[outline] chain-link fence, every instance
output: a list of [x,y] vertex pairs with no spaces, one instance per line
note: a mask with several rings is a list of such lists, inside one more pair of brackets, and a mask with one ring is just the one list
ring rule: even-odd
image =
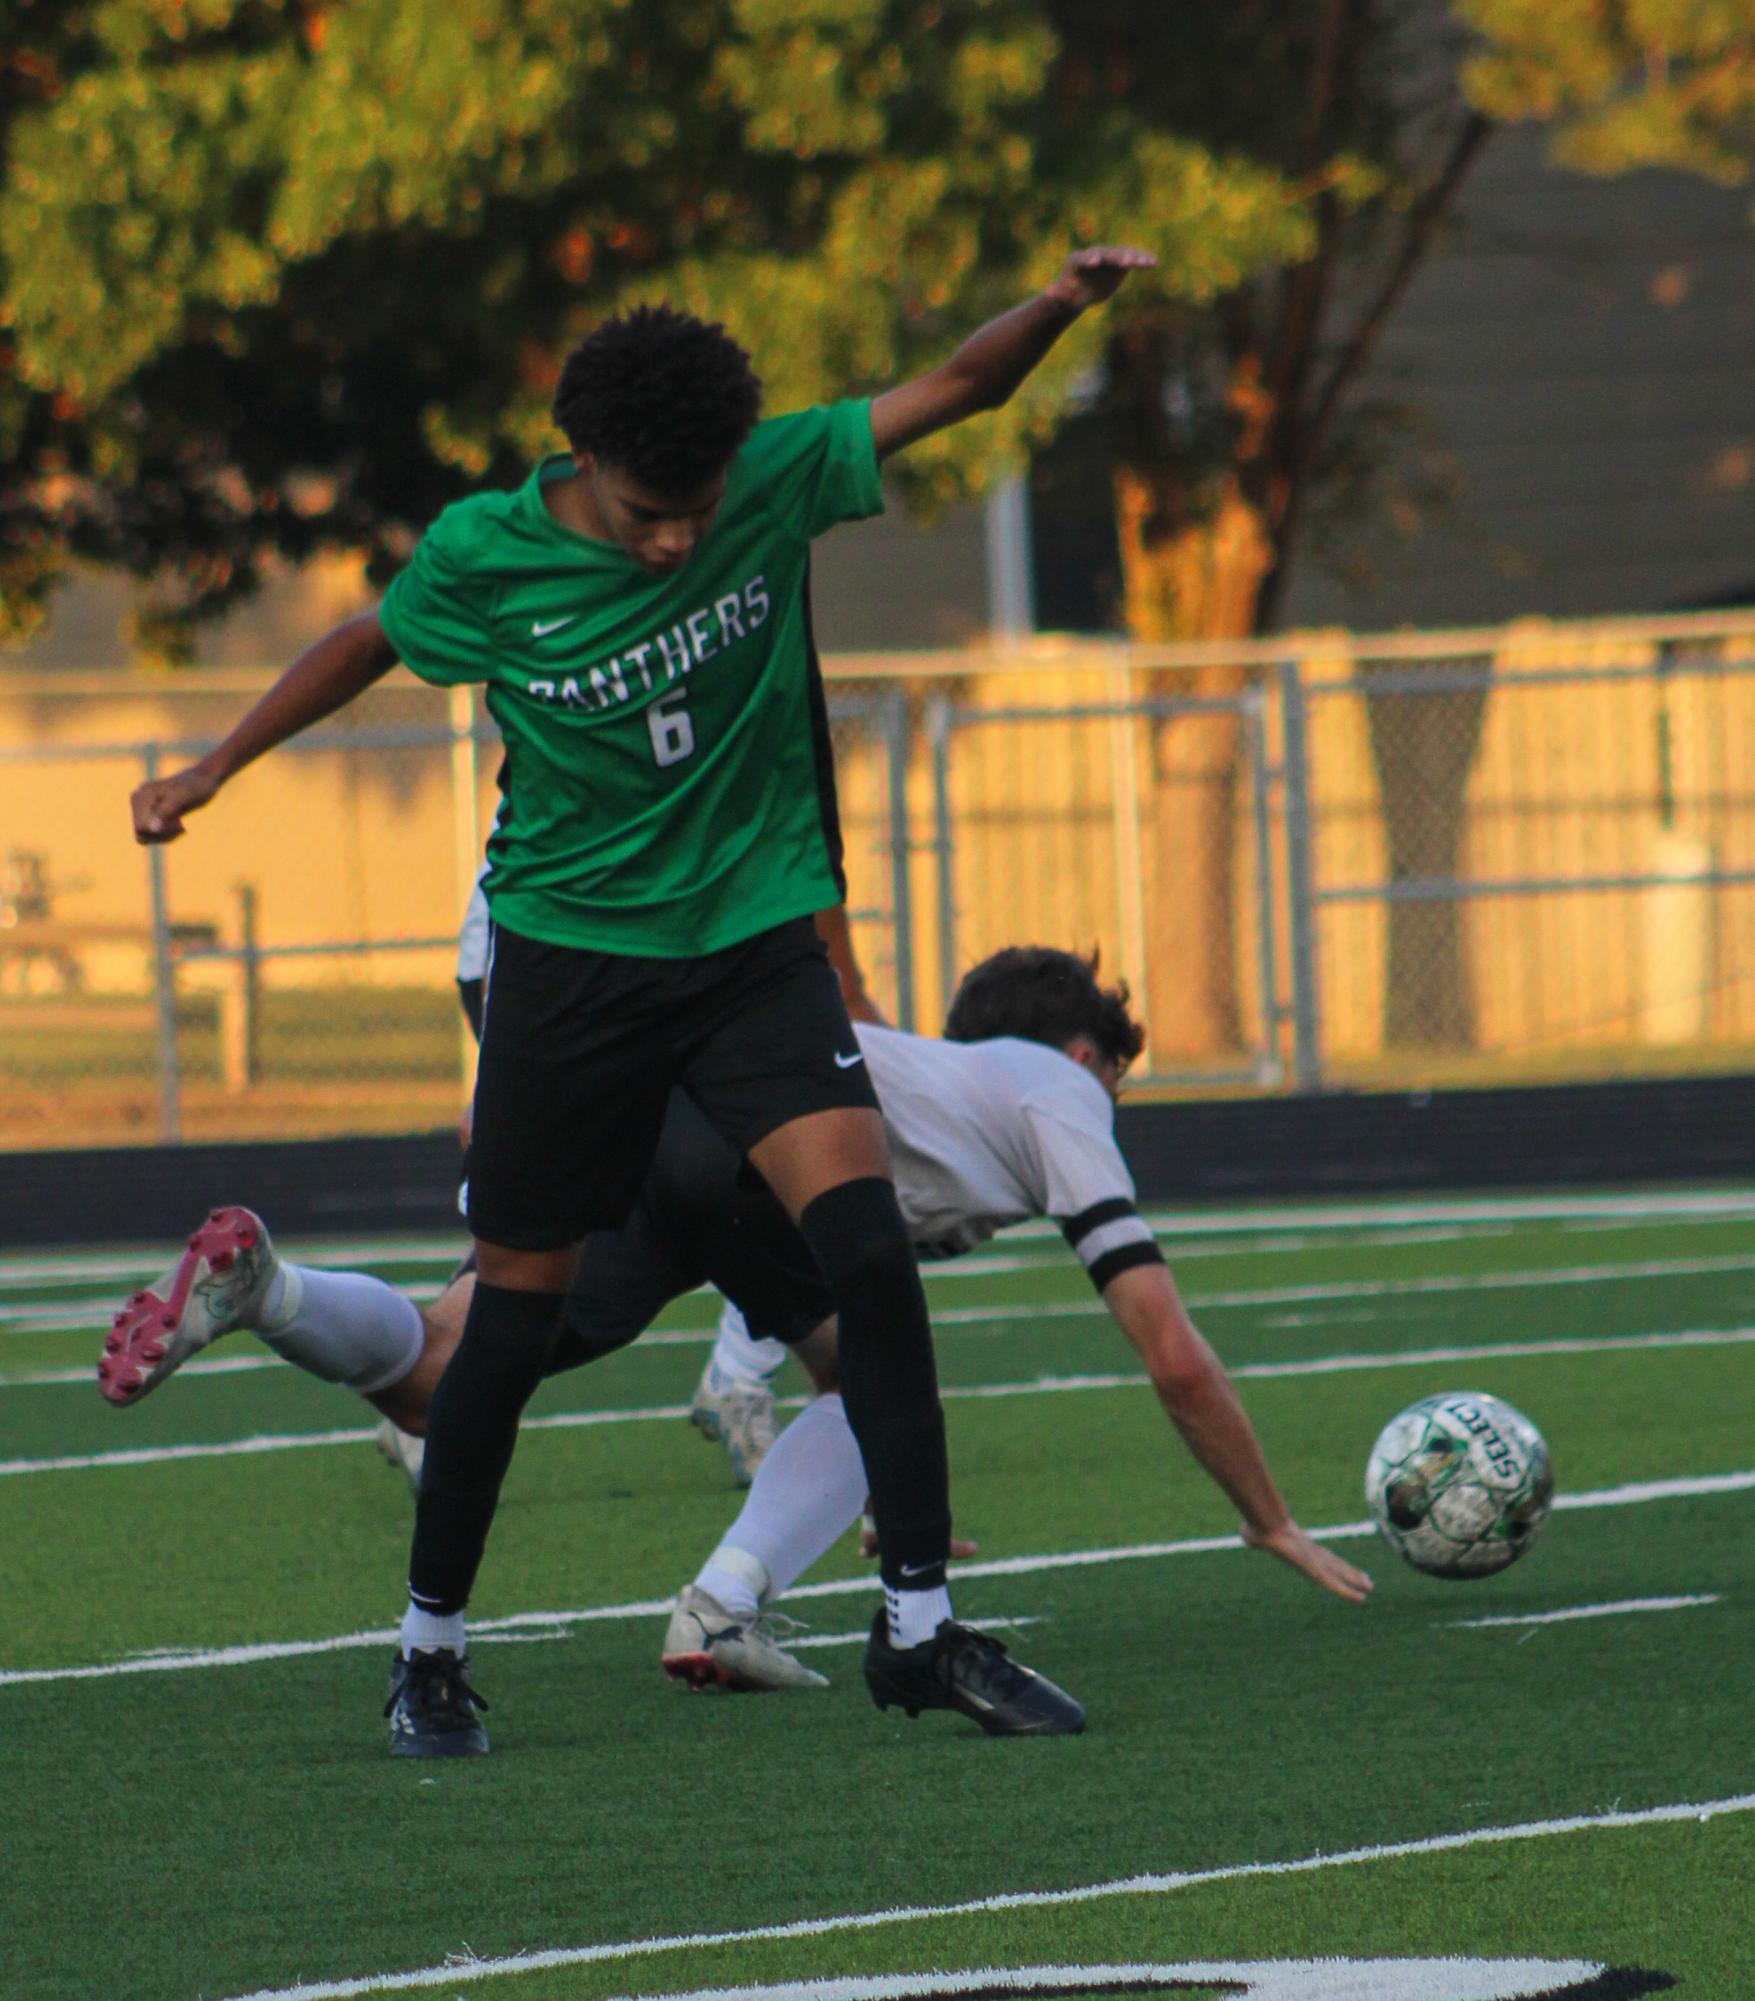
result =
[[[1035,941],[1100,952],[1105,975],[1126,978],[1149,1037],[1145,1081],[1182,1089],[1446,1084],[1742,1066],[1755,1035],[1755,617],[1365,641],[1348,637],[1182,652],[1092,646],[832,663],[830,699],[855,942],[878,1004],[898,1023],[932,1032],[967,966],[1003,944]],[[128,834],[127,793],[217,739],[267,677],[0,679],[0,1147],[393,1130],[450,1123],[465,1097],[471,1054],[452,986],[455,930],[496,799],[497,738],[471,698],[395,681],[242,774],[174,845],[142,851]]]
[[1743,1066],[1755,1044],[1755,655],[1747,626],[1694,621],[1682,628],[1630,627],[1592,633],[1531,626],[1415,659],[1336,657],[1326,673],[1307,673],[1317,946],[1324,1074],[1362,1081],[1449,1083]]

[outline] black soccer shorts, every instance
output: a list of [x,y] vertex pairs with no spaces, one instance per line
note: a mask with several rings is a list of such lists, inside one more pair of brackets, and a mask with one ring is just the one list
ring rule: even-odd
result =
[[823,946],[810,919],[800,917],[717,952],[686,960],[628,957],[541,943],[496,926],[486,997],[468,1163],[468,1219],[476,1239],[515,1250],[563,1248],[628,1219],[655,1154],[671,1090],[679,1084],[738,1156],[797,1117],[829,1109],[878,1107],[876,1097]]
[[668,1303],[706,1283],[715,1286],[743,1313],[752,1333],[795,1345],[835,1312],[835,1303],[804,1240],[774,1195],[711,1126],[683,1092],[672,1093],[655,1161],[626,1223],[588,1236],[566,1304],[564,1335],[550,1373],[578,1367],[628,1344],[645,1331]]

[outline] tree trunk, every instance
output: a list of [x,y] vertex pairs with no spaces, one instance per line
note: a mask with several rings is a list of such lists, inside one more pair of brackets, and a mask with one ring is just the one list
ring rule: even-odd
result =
[[[1467,783],[1483,727],[1487,691],[1460,690],[1440,694],[1366,695],[1368,734],[1383,805],[1390,881],[1451,881],[1461,876]],[[1388,952],[1383,1031],[1384,1048],[1459,1049],[1474,1046],[1474,1008],[1459,901],[1391,901],[1387,910]]]
[[[1148,834],[1157,855],[1157,891],[1144,915],[1154,1064],[1201,1063],[1241,1051],[1246,1042],[1237,982],[1235,852],[1241,735],[1235,715],[1181,716],[1154,729]],[[1129,624],[1134,638],[1144,642],[1248,637],[1253,628],[1256,598],[1272,554],[1261,520],[1230,483],[1210,518],[1154,533],[1165,517],[1167,496],[1150,475],[1124,466],[1116,472],[1117,511]],[[1237,693],[1242,677],[1233,668],[1163,676],[1157,696],[1221,696]]]

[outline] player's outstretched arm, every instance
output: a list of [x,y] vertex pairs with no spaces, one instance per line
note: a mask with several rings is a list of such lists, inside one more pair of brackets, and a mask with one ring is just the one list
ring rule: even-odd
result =
[[1273,1554],[1328,1591],[1352,1602],[1361,1602],[1373,1588],[1371,1578],[1310,1537],[1295,1522],[1275,1486],[1254,1430],[1214,1352],[1189,1320],[1167,1266],[1155,1262],[1121,1271],[1104,1290],[1104,1300],[1140,1355],[1168,1416],[1197,1460],[1240,1511],[1245,1543]]
[[362,613],[335,628],[302,654],[216,748],[186,770],[140,785],[130,797],[135,838],[142,844],[164,843],[182,836],[184,815],[206,805],[232,776],[270,749],[348,703],[387,673],[397,660],[374,610]]
[[880,459],[970,416],[1005,403],[1063,333],[1085,310],[1110,299],[1131,272],[1154,267],[1157,259],[1145,250],[1116,246],[1096,246],[1070,254],[1057,278],[1040,294],[985,325],[938,367],[873,399],[871,415],[874,444]]

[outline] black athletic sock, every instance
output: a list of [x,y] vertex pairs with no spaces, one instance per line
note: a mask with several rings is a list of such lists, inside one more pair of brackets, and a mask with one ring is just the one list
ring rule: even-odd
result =
[[461,1612],[467,1603],[516,1440],[521,1413],[550,1364],[561,1331],[564,1296],[514,1291],[477,1281],[462,1338],[431,1402],[409,1573],[410,1597],[421,1609],[441,1614]]
[[874,1177],[847,1182],[817,1197],[803,1212],[799,1226],[838,1304],[840,1386],[849,1422],[862,1452],[880,1544],[884,1583],[906,1591],[943,1586],[949,1546],[950,1520],[945,1434],[925,1298],[908,1233],[891,1182]]

